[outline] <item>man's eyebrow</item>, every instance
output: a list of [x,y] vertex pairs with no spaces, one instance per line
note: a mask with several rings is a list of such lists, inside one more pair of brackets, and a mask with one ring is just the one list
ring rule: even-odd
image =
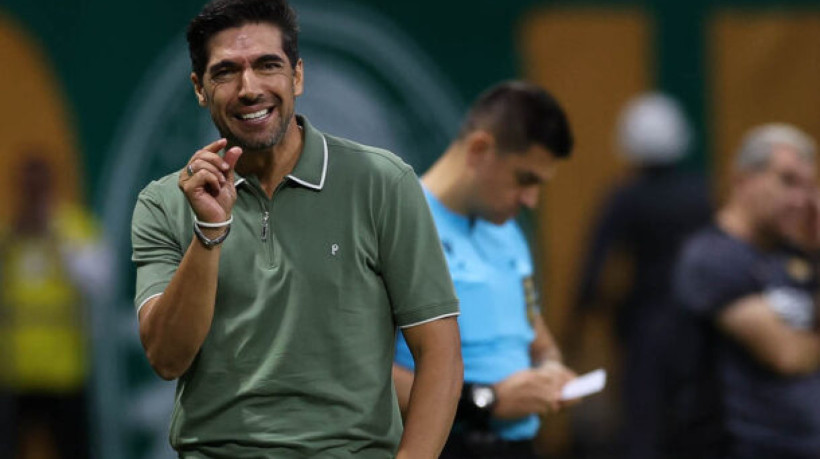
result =
[[255,59],[255,62],[270,62],[268,61],[282,62],[282,63],[286,62],[285,60],[282,56],[275,54],[265,54],[260,56]]
[[215,73],[218,71],[225,69],[229,69],[236,68],[237,64],[231,61],[227,60],[223,60],[211,65],[208,69],[208,73]]
[[[218,62],[212,65],[207,69],[208,73],[212,74],[224,69],[233,69],[239,67],[238,64],[230,60],[226,59]],[[274,62],[285,63],[286,61],[282,56],[275,54],[264,54],[254,59],[254,63],[265,62]]]
[[520,170],[516,172],[517,179],[519,183],[526,184],[538,184],[543,182],[544,180],[542,177],[531,171],[520,171]]

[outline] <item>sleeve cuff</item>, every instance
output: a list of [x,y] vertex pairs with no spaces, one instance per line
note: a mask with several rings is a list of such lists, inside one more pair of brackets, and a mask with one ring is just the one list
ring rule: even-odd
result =
[[458,300],[453,300],[439,303],[435,303],[431,305],[404,313],[396,316],[396,321],[398,325],[402,329],[419,325],[446,317],[458,315],[460,312],[458,306]]

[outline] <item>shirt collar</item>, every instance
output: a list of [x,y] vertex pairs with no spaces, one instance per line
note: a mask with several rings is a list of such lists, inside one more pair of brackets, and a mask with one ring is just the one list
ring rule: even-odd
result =
[[303,150],[294,168],[287,178],[303,186],[316,190],[320,190],[323,188],[327,172],[328,160],[328,151],[327,142],[324,134],[319,131],[310,124],[306,117],[300,115],[296,115],[297,123],[303,128],[304,134]]
[[[297,123],[302,127],[304,134],[303,148],[299,158],[291,173],[285,177],[302,186],[319,191],[323,188],[327,174],[328,160],[328,149],[325,135],[311,125],[304,115],[296,115]],[[248,180],[235,173],[234,183],[236,187]]]

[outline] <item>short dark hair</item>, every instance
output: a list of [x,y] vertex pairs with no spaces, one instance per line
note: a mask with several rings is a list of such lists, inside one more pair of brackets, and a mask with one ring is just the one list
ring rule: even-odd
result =
[[469,110],[457,138],[462,139],[472,132],[485,129],[495,137],[500,153],[523,153],[535,143],[548,149],[555,157],[564,158],[569,156],[573,147],[573,138],[566,114],[553,96],[540,86],[522,81],[507,81],[493,86],[481,94]]
[[207,47],[208,41],[216,34],[227,29],[241,26],[248,23],[269,23],[278,27],[282,32],[283,49],[294,68],[299,58],[298,45],[298,26],[296,13],[285,0],[213,0],[205,5],[198,15],[190,23],[187,30],[187,38],[192,68],[197,77],[201,80],[204,75],[209,57]]

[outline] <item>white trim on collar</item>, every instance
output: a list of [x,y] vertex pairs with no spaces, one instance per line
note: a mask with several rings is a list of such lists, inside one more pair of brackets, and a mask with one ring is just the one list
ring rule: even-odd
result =
[[319,184],[312,184],[296,177],[289,173],[286,177],[304,186],[317,190],[321,190],[323,187],[326,175],[328,162],[328,149],[326,139],[323,133],[319,135],[322,135],[323,145],[323,153],[324,157],[323,162],[323,168]]

